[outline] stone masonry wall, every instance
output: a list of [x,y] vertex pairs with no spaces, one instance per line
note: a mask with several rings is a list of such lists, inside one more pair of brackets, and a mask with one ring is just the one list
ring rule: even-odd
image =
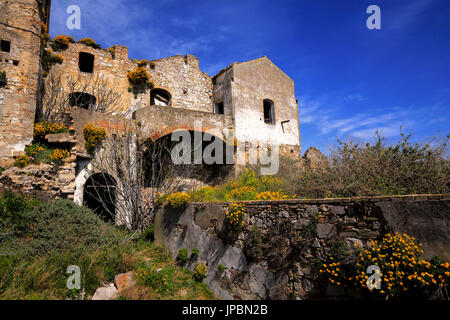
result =
[[42,16],[42,8],[46,6],[45,1],[27,0],[11,0],[9,1],[0,1],[0,40],[11,41],[10,52],[0,51],[0,71],[6,71],[7,81],[6,87],[0,89],[0,166],[7,166],[11,164],[13,153],[23,151],[25,145],[31,142],[33,134],[33,126],[36,108],[38,86],[40,74],[41,28]]
[[[70,78],[75,79],[79,78],[84,84],[90,77],[100,77],[106,81],[108,88],[122,95],[116,113],[124,114],[130,117],[132,112],[150,106],[150,88],[136,96],[128,90],[130,86],[127,76],[128,72],[136,69],[137,65],[134,61],[128,58],[128,47],[114,45],[114,55],[104,49],[96,49],[81,43],[71,43],[68,49],[56,52],[64,59],[63,64],[55,64],[52,68],[57,75],[63,74],[66,81],[63,85],[69,95],[67,82]],[[171,107],[208,112],[212,112],[212,78],[199,69],[198,58],[191,55],[175,56],[152,61],[145,67],[151,79],[154,83],[154,88],[161,88],[171,93]],[[94,73],[86,73],[79,70],[79,52],[84,52],[94,55]]]
[[[188,267],[192,268],[201,261],[207,263],[208,273],[206,281],[215,293],[225,299],[289,299],[332,298],[346,293],[338,290],[319,277],[319,262],[335,250],[353,250],[353,244],[358,242],[363,243],[372,239],[380,239],[387,231],[394,231],[411,235],[423,244],[426,258],[436,255],[448,260],[450,256],[448,245],[450,238],[448,223],[450,216],[450,195],[419,195],[413,196],[274,201],[251,201],[245,202],[247,216],[244,228],[239,232],[232,229],[224,221],[228,203],[196,203],[189,206],[184,210],[165,208],[158,211],[155,218],[155,237],[157,242],[168,248],[175,258],[180,248],[187,248],[190,253],[193,248],[198,248],[200,252],[198,259],[189,262]],[[219,263],[228,268],[223,273],[218,270]]]

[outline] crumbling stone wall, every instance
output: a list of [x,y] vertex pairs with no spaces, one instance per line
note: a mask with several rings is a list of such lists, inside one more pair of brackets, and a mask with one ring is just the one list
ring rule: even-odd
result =
[[328,158],[315,147],[310,147],[305,153],[303,157],[303,161],[304,167],[310,169],[314,169],[325,168],[329,166],[329,163]]
[[0,51],[0,71],[6,71],[7,81],[6,87],[0,89],[0,166],[10,166],[15,152],[22,152],[27,144],[31,142],[33,135],[33,123],[34,123],[40,76],[41,30],[41,22],[47,24],[46,17],[42,9],[47,7],[49,1],[23,0],[0,1],[0,40],[10,41],[10,52]]
[[[63,64],[56,64],[52,67],[57,74],[64,74],[66,79],[80,77],[81,82],[86,82],[91,77],[100,77],[107,81],[107,88],[121,94],[121,99],[115,112],[130,117],[133,111],[150,106],[150,88],[136,95],[128,90],[131,86],[128,80],[128,72],[136,69],[137,65],[134,61],[128,58],[128,47],[114,45],[114,55],[105,49],[96,49],[81,43],[71,43],[68,49],[56,52],[64,59]],[[163,89],[169,92],[171,96],[171,107],[208,112],[212,112],[212,78],[200,70],[198,58],[191,55],[175,56],[152,61],[145,67],[156,89]],[[79,67],[79,52],[89,53],[94,56],[94,68],[93,73],[80,72]],[[64,85],[67,92],[67,81]]]
[[154,65],[153,69],[149,67],[149,71],[151,78],[154,82],[156,88],[161,88],[169,91],[172,97],[172,107],[177,108],[181,108],[212,113],[213,109],[212,99],[213,97],[213,87],[211,77],[199,69],[199,59],[192,55],[180,56],[181,55],[150,61]]
[[[232,230],[224,220],[229,203],[196,203],[189,206],[183,211],[167,208],[158,211],[155,218],[155,237],[157,242],[168,248],[175,258],[180,248],[187,248],[190,253],[193,247],[200,250],[199,259],[189,262],[188,267],[193,268],[200,260],[207,263],[208,275],[206,281],[215,293],[225,299],[289,299],[327,298],[347,294],[330,285],[319,276],[319,262],[333,252],[345,250],[350,253],[355,242],[365,243],[372,239],[379,239],[390,230],[411,235],[423,244],[426,258],[436,255],[448,260],[450,256],[448,248],[450,234],[447,226],[450,218],[450,195],[423,195],[387,197],[297,200],[275,201],[245,201],[246,218],[245,227],[239,232]],[[228,268],[225,272],[219,272],[218,267],[219,263]]]

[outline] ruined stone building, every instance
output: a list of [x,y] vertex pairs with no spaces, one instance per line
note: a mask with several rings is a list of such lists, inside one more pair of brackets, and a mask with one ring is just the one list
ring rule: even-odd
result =
[[[63,141],[73,144],[70,161],[63,166],[62,195],[82,202],[82,189],[89,176],[83,169],[91,160],[85,151],[82,129],[88,123],[105,128],[108,133],[122,132],[128,122],[137,122],[147,129],[148,137],[154,141],[179,129],[198,130],[194,125],[196,121],[201,121],[201,132],[214,131],[215,135],[224,140],[227,131],[233,131],[237,142],[244,144],[246,149],[262,143],[279,146],[281,153],[300,159],[301,155],[298,104],[295,96],[294,81],[266,57],[230,65],[212,77],[200,70],[199,59],[192,55],[179,55],[150,61],[144,66],[153,85],[137,90],[131,88],[128,73],[138,68],[138,61],[128,58],[128,47],[117,45],[107,49],[90,46],[83,43],[71,42],[68,47],[57,52],[60,58],[59,63],[53,63],[45,70],[44,54],[51,52],[52,41],[45,41],[50,15],[50,0],[0,0],[0,71],[5,73],[6,82],[0,89],[0,166],[7,168],[33,139],[33,125],[39,115],[47,107],[42,101],[43,89],[53,74],[60,74],[62,92],[67,95],[72,119],[70,135],[57,137],[55,141]],[[70,79],[79,79],[82,83],[94,77],[100,77],[108,88],[121,93],[115,109],[104,112],[99,111],[101,97],[97,97],[87,92],[70,92]]]

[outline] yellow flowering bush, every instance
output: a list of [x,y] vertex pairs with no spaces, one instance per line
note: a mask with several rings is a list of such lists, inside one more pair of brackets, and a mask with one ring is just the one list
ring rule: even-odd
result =
[[285,194],[281,191],[265,191],[260,193],[259,192],[256,196],[256,199],[259,200],[279,200],[292,199],[296,197],[294,194],[294,196],[290,196]]
[[16,158],[15,161],[14,165],[21,168],[25,167],[31,163],[32,161],[32,159],[27,155],[21,155]]
[[49,156],[50,158],[53,162],[58,164],[62,162],[62,160],[69,157],[70,155],[69,151],[62,149],[57,148],[52,151]]
[[38,144],[32,144],[32,145],[25,148],[25,150],[26,154],[32,158],[35,158],[40,154],[45,151],[44,147]]
[[149,63],[149,61],[145,59],[143,59],[139,61],[135,60],[135,62],[138,66],[139,67],[146,67]]
[[193,278],[198,281],[200,281],[207,277],[207,268],[205,264],[203,263],[197,265],[196,266],[193,271]]
[[129,81],[134,85],[141,86],[145,86],[147,82],[149,79],[149,75],[144,67],[138,67],[133,71],[129,71],[127,76]]
[[45,136],[48,134],[53,134],[67,132],[68,130],[67,126],[65,124],[59,123],[49,122],[43,121],[45,122],[40,122],[35,124],[34,127],[34,132],[33,136],[35,141],[42,142],[46,141],[45,140]]
[[[442,263],[436,257],[428,261],[422,259],[423,250],[421,244],[416,244],[414,237],[397,233],[393,234],[388,233],[380,242],[371,240],[366,247],[360,247],[355,244],[356,263],[352,265],[345,264],[330,256],[327,262],[323,264],[319,272],[325,276],[329,282],[339,286],[348,287],[355,287],[361,290],[367,290],[372,294],[396,298],[404,296],[416,296],[429,297],[435,293],[441,288],[447,285],[450,275],[448,262]],[[367,269],[371,264],[379,267],[381,272],[375,271],[380,277],[381,290],[375,289],[376,284],[369,284],[369,289],[366,282],[371,275],[367,274]]]
[[94,152],[97,145],[106,137],[106,133],[105,129],[102,128],[98,128],[89,123],[83,128],[83,132],[85,143],[85,147],[88,152],[92,153]]
[[190,195],[184,192],[174,192],[176,193],[172,193],[165,195],[161,195],[156,199],[156,203],[159,205],[167,205],[174,208],[182,208],[186,206],[190,199]]
[[255,198],[256,194],[256,188],[252,186],[241,186],[234,189],[227,193],[227,197],[234,200],[250,200]]
[[75,41],[73,37],[65,35],[58,35],[53,39],[54,41],[53,45],[52,43],[52,48],[57,51],[64,50],[65,50],[69,47],[70,43],[74,43]]
[[82,43],[86,45],[96,49],[100,49],[101,47],[100,45],[95,42],[96,41],[90,38],[83,38],[79,40],[78,39],[78,43]]
[[228,209],[226,213],[226,221],[235,227],[243,227],[245,220],[246,214],[245,209],[245,205],[242,203],[230,203],[228,207]]

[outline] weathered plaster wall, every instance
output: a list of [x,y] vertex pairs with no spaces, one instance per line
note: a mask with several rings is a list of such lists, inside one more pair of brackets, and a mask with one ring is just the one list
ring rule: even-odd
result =
[[[298,108],[295,96],[295,90],[293,81],[267,58],[267,56],[259,59],[233,64],[215,77],[215,96],[216,102],[223,101],[225,110],[232,110],[235,121],[236,135],[239,142],[243,141],[251,143],[266,143],[289,146],[288,153],[300,154],[300,140]],[[264,122],[264,115],[263,102],[265,98],[274,101],[275,117],[275,124],[268,124]]]
[[[347,247],[350,253],[357,241],[364,243],[371,239],[379,239],[389,230],[408,233],[424,244],[425,258],[438,255],[448,260],[450,256],[448,245],[450,238],[448,223],[450,216],[450,195],[413,196],[276,201],[245,201],[247,214],[245,226],[241,232],[233,231],[224,221],[228,203],[198,203],[190,205],[184,210],[162,209],[157,212],[155,219],[155,233],[156,241],[168,248],[175,258],[180,248],[187,248],[190,253],[195,246],[200,251],[199,258],[189,262],[188,267],[192,268],[201,261],[207,263],[208,273],[206,281],[215,293],[225,299],[281,299],[294,298],[299,299],[332,297],[343,293],[320,279],[318,271],[318,259],[324,259],[336,248],[342,248],[341,244]],[[225,272],[218,272],[219,263],[228,268]]]
[[12,0],[8,1],[0,1],[0,39],[10,41],[12,46],[10,52],[0,51],[0,71],[6,71],[7,79],[7,84],[5,88],[0,88],[0,165],[9,165],[15,152],[22,152],[25,146],[31,142],[33,135],[33,125],[35,116],[39,77],[40,77],[41,23],[42,7],[46,6],[45,1],[27,0]]

